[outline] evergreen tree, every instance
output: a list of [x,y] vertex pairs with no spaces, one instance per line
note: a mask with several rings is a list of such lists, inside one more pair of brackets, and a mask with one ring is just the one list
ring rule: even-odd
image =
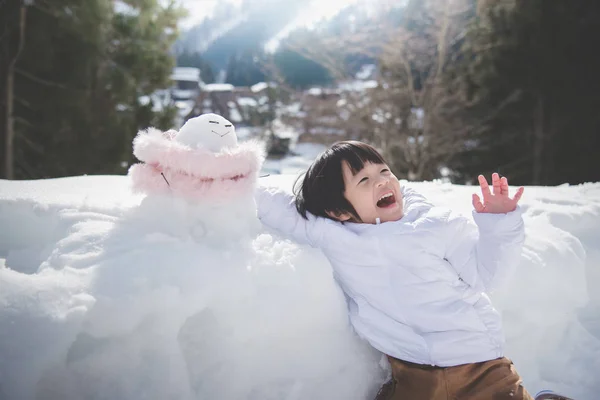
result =
[[226,82],[236,86],[249,86],[265,80],[266,76],[263,70],[263,53],[259,51],[246,51],[238,55],[233,55],[229,60],[227,67],[226,78]]
[[276,52],[273,57],[275,65],[285,81],[288,85],[295,88],[302,89],[315,85],[326,85],[332,83],[332,77],[327,69],[315,61],[310,59],[295,51],[285,48]]
[[[181,12],[172,4],[162,7],[157,0],[134,0],[121,2],[125,9],[115,11],[113,2],[109,0],[37,0],[28,11],[24,50],[15,69],[15,177],[20,178],[39,178],[82,174],[126,172],[123,166],[132,161],[131,142],[137,130],[160,122],[165,123],[163,116],[145,112],[139,99],[169,85],[169,76],[174,63],[169,51],[177,33],[176,24]],[[172,115],[173,110],[167,109],[164,115]]]
[[592,49],[600,46],[600,2],[570,2],[530,0],[483,3],[477,19],[467,37],[463,53],[464,89],[473,102],[467,117],[486,121],[478,135],[473,138],[473,148],[468,149],[454,161],[454,166],[468,178],[480,173],[496,171],[508,176],[514,183],[548,185],[567,182],[576,183],[600,179],[596,151],[600,143],[600,115],[596,110],[600,102],[597,95],[600,88],[599,61]]
[[22,52],[24,41],[24,35],[26,22],[27,8],[31,1],[12,1],[0,1],[0,161],[0,178],[12,179],[14,175],[14,139],[15,135],[14,128],[14,98],[15,64]]

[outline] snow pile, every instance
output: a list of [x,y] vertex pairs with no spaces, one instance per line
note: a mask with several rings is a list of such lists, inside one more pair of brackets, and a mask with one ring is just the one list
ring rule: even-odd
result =
[[[379,364],[380,356],[354,335],[348,324],[343,294],[335,285],[325,259],[315,250],[304,248],[263,231],[255,216],[248,212],[246,204],[253,201],[252,195],[218,203],[196,201],[192,203],[180,198],[155,196],[135,197],[95,208],[75,197],[81,187],[101,187],[107,192],[126,185],[126,177],[83,177],[35,182],[1,182],[0,216],[2,223],[3,262],[0,273],[0,398],[15,399],[149,398],[204,399],[361,399],[373,396],[386,374]],[[45,186],[44,198],[33,199],[38,187]],[[71,205],[61,197],[63,193],[72,193]]]
[[[169,197],[142,197],[130,193],[128,177],[78,177],[39,181],[17,182],[0,181],[0,399],[120,399],[161,398],[190,399],[372,399],[385,376],[377,354],[355,336],[348,325],[343,295],[334,283],[328,263],[318,251],[287,241],[259,226],[251,216],[241,213],[243,221],[228,220],[222,210],[236,211],[245,198],[219,204],[192,203]],[[570,187],[527,187],[523,201],[527,233],[522,262],[511,284],[492,296],[503,315],[507,337],[507,354],[514,362],[531,393],[546,388],[566,392],[579,400],[596,399],[600,386],[597,376],[600,364],[600,184],[589,184]],[[470,195],[474,188],[431,182],[410,184],[437,203],[470,214]],[[270,183],[290,189],[295,175],[264,177]]]

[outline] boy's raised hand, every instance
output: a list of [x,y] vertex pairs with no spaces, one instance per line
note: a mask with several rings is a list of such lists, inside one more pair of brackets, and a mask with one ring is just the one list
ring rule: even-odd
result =
[[513,198],[509,198],[509,188],[507,179],[504,177],[500,178],[497,173],[493,173],[492,178],[492,183],[493,191],[491,191],[487,181],[483,175],[479,175],[478,179],[483,197],[483,203],[477,194],[473,194],[473,205],[476,211],[480,213],[505,213],[514,211],[524,191],[523,187],[519,188]]

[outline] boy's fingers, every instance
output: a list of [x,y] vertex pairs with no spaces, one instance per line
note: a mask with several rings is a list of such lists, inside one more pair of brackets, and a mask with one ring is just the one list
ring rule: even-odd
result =
[[478,179],[483,196],[484,199],[488,198],[491,195],[489,186],[487,181],[483,175],[479,175],[478,178]]
[[502,177],[500,181],[501,193],[503,195],[504,195],[508,196],[509,190],[508,182],[506,177]]
[[484,209],[484,207],[478,195],[477,194],[473,194],[472,197],[472,202],[473,206],[477,212],[482,212]]
[[501,193],[501,187],[500,178],[498,173],[494,173],[493,172],[492,177],[493,195],[500,195]]
[[516,204],[520,200],[522,196],[524,191],[524,187],[520,187],[517,191],[514,197],[513,198]]

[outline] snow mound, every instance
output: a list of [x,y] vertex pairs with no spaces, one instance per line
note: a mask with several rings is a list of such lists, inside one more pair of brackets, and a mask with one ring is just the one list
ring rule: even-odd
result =
[[[283,239],[262,227],[235,203],[220,205],[239,217],[230,219],[208,207],[195,208],[183,200],[167,198],[144,198],[131,194],[127,177],[80,177],[38,181],[0,183],[0,399],[137,399],[141,398],[212,399],[372,399],[386,375],[385,365],[379,366],[380,355],[353,334],[347,320],[344,296],[334,282],[330,266],[320,252]],[[594,400],[600,388],[597,377],[600,361],[600,183],[575,186],[527,187],[522,203],[527,235],[522,261],[512,281],[491,297],[503,316],[507,340],[507,356],[513,360],[530,393],[548,388],[570,394],[579,400]],[[472,188],[436,182],[410,184],[435,202],[469,214]],[[290,189],[296,176],[271,176],[268,183]]]
[[[18,195],[20,187],[13,186],[15,196],[0,203],[8,224],[21,233],[18,245],[35,253],[42,246],[47,249],[45,257],[29,255],[28,273],[12,270],[12,261],[19,259],[19,265],[27,264],[8,247],[2,255],[8,262],[0,271],[0,370],[2,399],[137,399],[141,398],[214,399],[361,399],[373,396],[386,375],[379,363],[381,357],[350,330],[343,295],[335,284],[326,260],[318,251],[302,247],[263,231],[255,216],[245,207],[251,199],[240,198],[216,207],[191,205],[186,200],[168,197],[148,197],[135,204],[126,205],[119,216],[84,210],[56,208],[46,202],[44,219],[55,218],[56,235],[35,236],[37,221],[32,215],[28,225],[22,223],[32,202]],[[77,183],[87,178],[67,179],[61,190],[76,192]],[[17,217],[12,211],[17,205],[24,209]],[[27,241],[45,242],[31,247]],[[24,188],[38,183],[22,182]]]

